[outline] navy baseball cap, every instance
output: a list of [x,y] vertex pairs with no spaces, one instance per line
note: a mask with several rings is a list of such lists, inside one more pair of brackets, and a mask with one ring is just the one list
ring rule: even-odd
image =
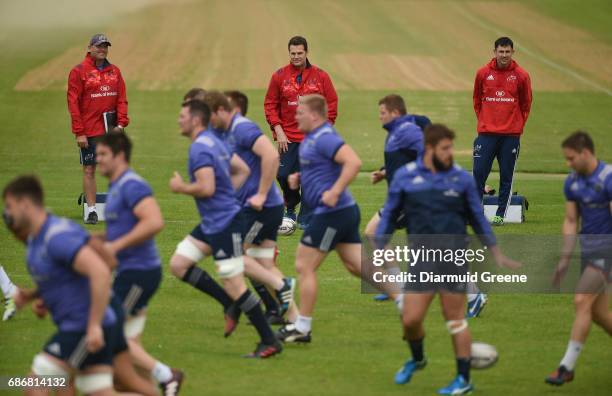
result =
[[97,46],[101,44],[106,43],[110,46],[111,46],[111,44],[107,36],[103,34],[99,33],[101,34],[94,34],[90,40],[89,46]]

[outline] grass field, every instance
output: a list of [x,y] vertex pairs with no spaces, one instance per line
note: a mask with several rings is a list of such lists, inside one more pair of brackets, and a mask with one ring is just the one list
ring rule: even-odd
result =
[[[98,31],[107,31],[113,43],[109,59],[121,67],[127,80],[131,123],[127,131],[135,142],[133,167],[152,184],[167,224],[157,241],[165,266],[176,244],[197,222],[195,207],[188,198],[171,194],[166,183],[174,170],[185,171],[188,141],[179,136],[176,121],[181,94],[192,86],[245,89],[251,101],[249,116],[264,126],[262,106],[264,90],[271,73],[286,62],[286,38],[299,33],[309,38],[312,62],[329,71],[339,91],[340,107],[337,127],[364,160],[363,171],[376,169],[382,162],[384,135],[377,118],[377,99],[393,90],[407,98],[410,111],[450,125],[458,132],[457,161],[470,170],[475,125],[470,92],[474,71],[489,59],[491,43],[502,33],[512,36],[517,44],[516,60],[530,72],[535,90],[533,107],[523,140],[515,189],[529,198],[531,204],[526,224],[504,226],[499,233],[546,235],[559,233],[563,213],[562,174],[566,169],[558,144],[571,131],[584,127],[594,136],[599,157],[612,162],[612,4],[607,1],[361,1],[315,2],[251,1],[107,2],[108,13],[92,13],[85,1],[52,3],[27,0],[0,5],[0,186],[19,173],[36,172],[45,184],[47,205],[55,214],[79,219],[76,200],[81,188],[77,149],[71,136],[64,89],[69,68],[81,60],[88,37]],[[288,346],[280,357],[262,362],[247,361],[238,357],[253,348],[254,330],[243,323],[230,339],[223,339],[221,313],[213,302],[165,273],[162,288],[152,303],[144,343],[156,357],[187,372],[184,395],[354,394],[359,395],[432,394],[455,374],[451,346],[437,303],[433,305],[426,323],[426,353],[431,364],[407,386],[393,385],[393,373],[410,354],[404,344],[395,308],[390,304],[375,304],[332,254],[319,273],[320,289],[314,324],[314,342],[308,346]],[[609,395],[612,389],[612,350],[609,335],[594,327],[578,363],[576,381],[559,389],[548,388],[542,380],[559,362],[567,343],[573,312],[571,295],[520,295],[494,294],[482,318],[469,322],[475,338],[497,346],[501,359],[494,369],[472,373],[477,394],[530,395]],[[25,374],[33,357],[54,330],[50,321],[38,321],[27,311],[0,325],[0,376]],[[23,261],[24,249],[0,226],[0,262],[18,285],[31,285]],[[350,187],[362,209],[362,226],[384,202],[384,186],[371,187],[364,172]],[[280,265],[287,274],[295,274],[293,261],[299,233],[280,239]]]

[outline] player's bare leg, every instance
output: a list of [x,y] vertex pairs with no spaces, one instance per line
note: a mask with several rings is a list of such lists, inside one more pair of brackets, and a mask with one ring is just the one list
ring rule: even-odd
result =
[[212,297],[223,306],[225,325],[224,334],[226,338],[234,331],[238,323],[238,313],[233,308],[233,300],[221,286],[203,269],[197,266],[197,262],[206,256],[212,254],[212,251],[208,245],[188,235],[179,245],[183,249],[177,248],[177,252],[174,253],[170,260],[170,270],[174,276],[206,294]]
[[296,270],[298,273],[298,283],[300,286],[300,302],[298,310],[299,312],[295,323],[287,325],[279,330],[276,334],[277,338],[287,343],[291,342],[306,343],[311,342],[311,333],[312,317],[316,301],[318,285],[317,282],[316,271],[324,260],[328,253],[312,247],[299,243],[296,254]]
[[[386,301],[390,299],[394,300],[401,313],[402,309],[401,308],[403,299],[402,294],[400,289],[401,287],[395,284],[391,284],[385,283],[381,294],[377,295],[373,298],[377,301]],[[364,233],[368,241],[372,247],[376,246],[374,237],[376,233],[376,230],[380,221],[380,216],[378,212],[376,212],[367,224]],[[391,275],[400,275],[401,270],[395,261],[384,262],[384,272]],[[378,287],[381,285],[373,285]]]
[[339,243],[335,249],[344,265],[347,270],[353,275],[361,279],[362,273],[361,268],[362,252],[360,243]]
[[376,230],[380,221],[380,217],[377,211],[372,217],[367,224],[365,228],[364,232],[366,236],[374,236],[376,232]]
[[[274,271],[264,266],[256,259],[245,254],[244,259],[244,263],[245,273],[249,278],[267,286],[273,290],[277,300],[281,305],[281,310],[279,313],[281,316],[288,310],[292,300],[295,287],[295,279],[291,278],[285,278],[277,273],[281,271]],[[249,252],[249,249],[245,247],[245,251]],[[273,253],[273,249],[269,250]]]
[[131,344],[127,341],[130,346],[129,352],[126,351],[115,356],[113,362],[114,379],[122,389],[132,391],[145,396],[155,396],[159,395],[158,391],[151,381],[148,381],[137,373],[132,363],[133,352]]
[[[184,373],[180,370],[171,368],[153,357],[144,349],[140,340],[146,318],[146,309],[142,309],[136,316],[129,316],[126,321],[126,335],[129,348],[130,365],[130,369],[136,373],[132,366],[132,363],[144,374],[143,381],[150,386],[152,385],[151,379],[154,378],[161,387],[163,395],[168,394],[178,394],[184,379]],[[115,360],[115,372],[122,371],[117,369]],[[134,388],[128,387],[128,389],[141,392]]]
[[[335,249],[344,265],[347,270],[354,276],[367,280],[371,279],[370,274],[365,274],[362,270],[362,247],[360,243],[343,243],[337,245]],[[381,284],[373,284],[375,286],[395,300],[404,299],[396,284],[391,284],[386,282]]]
[[602,311],[596,303],[604,293],[606,285],[605,279],[601,272],[589,266],[587,266],[583,272],[576,288],[577,292],[574,297],[575,317],[572,327],[570,339],[565,353],[557,370],[544,380],[549,384],[558,386],[573,380],[575,365],[590,331],[592,321],[595,321],[595,310],[597,313],[597,319],[603,319],[606,324],[606,317],[601,318]]
[[440,300],[442,309],[442,313],[446,321],[447,329],[451,335],[456,359],[457,370],[457,374],[453,381],[447,386],[439,390],[438,393],[443,394],[464,394],[470,392],[473,388],[470,381],[471,334],[468,328],[468,323],[465,318],[466,300],[466,295],[462,293],[440,292]]
[[453,345],[456,357],[469,360],[471,351],[471,336],[466,322],[463,322],[466,302],[465,294],[459,293],[440,293],[440,299],[443,316],[447,323],[448,329],[452,336]]
[[[229,296],[233,299],[240,310],[246,314],[250,321],[256,329],[261,339],[254,352],[244,357],[263,358],[267,358],[279,353],[282,351],[282,345],[278,342],[266,320],[260,305],[260,300],[247,288],[244,277],[244,275],[241,271],[239,274],[232,276],[222,276],[224,288]],[[222,267],[219,261],[215,263],[220,267]],[[237,258],[231,259],[236,260]]]
[[608,333],[608,335],[612,336],[612,311],[608,308],[609,300],[609,293],[605,292],[598,295],[592,306],[592,315],[593,321]]
[[300,286],[300,294],[299,315],[303,317],[307,317],[311,318],[314,311],[316,300],[318,286],[317,282],[316,271],[327,255],[327,252],[323,252],[316,248],[310,247],[300,243],[298,246],[296,254],[296,270],[298,274],[298,282]]
[[[257,245],[249,245],[245,244],[244,249],[246,255],[252,258],[263,268],[273,275],[275,285],[255,279],[268,286],[268,291],[266,296],[262,296],[259,289],[258,291],[264,300],[267,309],[269,309],[268,305],[273,305],[279,314],[278,319],[283,320],[281,317],[286,314],[287,318],[290,322],[295,322],[298,314],[297,308],[293,301],[293,296],[295,288],[295,279],[286,277],[276,264],[276,250],[277,248],[276,241],[270,240],[265,240]],[[253,280],[250,274],[249,264],[245,260],[245,273]],[[271,293],[276,293],[276,301],[266,301],[265,297],[269,299],[274,299]],[[281,289],[278,289],[278,285],[277,278],[282,281]]]
[[96,165],[83,165],[83,189],[85,197],[85,200],[89,208],[89,212],[87,220],[87,223],[93,224],[97,223],[97,212],[94,219],[91,214],[96,212],[94,212],[96,201],[96,192],[97,190],[95,178]]
[[[39,356],[45,358],[40,360],[38,355],[34,360],[32,370],[28,375],[28,377],[37,377],[40,375],[49,375],[61,377],[65,377],[66,379],[63,387],[56,389],[54,394],[64,396],[72,396],[76,394],[72,376],[73,372],[66,362],[45,352],[41,352]],[[29,396],[42,396],[51,395],[51,388],[25,388],[24,395]],[[45,362],[44,367],[37,367],[36,361]]]

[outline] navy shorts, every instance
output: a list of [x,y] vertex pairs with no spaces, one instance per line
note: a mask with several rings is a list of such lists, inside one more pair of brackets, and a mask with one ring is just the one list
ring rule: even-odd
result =
[[299,151],[300,143],[288,143],[288,148],[286,152],[280,154],[280,160],[278,172],[278,178],[287,178],[289,175],[300,171],[299,156]]
[[251,207],[246,207],[242,209],[245,224],[244,243],[250,245],[252,244],[257,245],[261,244],[263,241],[268,240],[276,241],[277,239],[278,229],[282,223],[284,212],[284,204],[272,207],[264,207],[261,211],[257,211]]
[[[407,218],[406,217],[403,209],[401,209],[395,219],[392,219],[395,229],[401,229],[406,227],[406,222]],[[382,215],[384,208],[380,208],[378,212],[379,217],[382,217]]]
[[232,220],[224,230],[218,233],[210,234],[204,234],[200,225],[197,225],[190,234],[194,238],[208,245],[212,249],[214,260],[221,260],[243,256],[242,245],[242,235],[244,231],[244,224],[242,212],[238,212]]
[[116,337],[115,340],[115,345],[113,349],[113,353],[115,356],[123,352],[128,350],[127,340],[124,333],[125,313],[122,306],[121,301],[114,293],[110,298],[109,306],[114,312],[117,318],[117,326],[115,326]]
[[105,365],[112,366],[117,341],[118,329],[123,333],[123,325],[117,321],[114,325],[103,327],[105,345],[94,354],[87,352],[85,340],[86,336],[86,331],[59,331],[52,336],[46,344],[44,348],[45,352],[53,356],[66,362],[68,365],[77,370],[82,370],[88,366],[101,365]]
[[88,148],[79,148],[80,158],[80,165],[87,166],[96,165],[96,144],[100,137],[88,137]]
[[336,211],[319,214],[313,214],[307,227],[304,232],[300,242],[307,246],[313,247],[325,252],[333,250],[338,243],[361,243],[360,233],[359,235],[360,213],[359,208],[356,204]]
[[124,311],[127,315],[132,316],[137,315],[139,311],[147,307],[149,301],[160,286],[162,275],[160,266],[149,270],[126,270],[118,272],[113,284],[113,290],[114,294],[120,301]]

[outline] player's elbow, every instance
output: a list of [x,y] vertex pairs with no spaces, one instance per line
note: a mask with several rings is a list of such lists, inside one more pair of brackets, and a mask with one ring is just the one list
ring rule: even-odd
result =
[[199,198],[208,198],[213,196],[215,192],[215,187],[213,186],[208,185],[206,186],[201,186],[197,192],[196,193],[196,197]]
[[163,218],[160,213],[159,215],[154,217],[150,222],[150,228],[152,231],[154,235],[160,233],[163,229],[165,225]]
[[358,174],[360,170],[362,165],[362,161],[359,157],[355,156],[350,163],[352,169],[355,174]]

